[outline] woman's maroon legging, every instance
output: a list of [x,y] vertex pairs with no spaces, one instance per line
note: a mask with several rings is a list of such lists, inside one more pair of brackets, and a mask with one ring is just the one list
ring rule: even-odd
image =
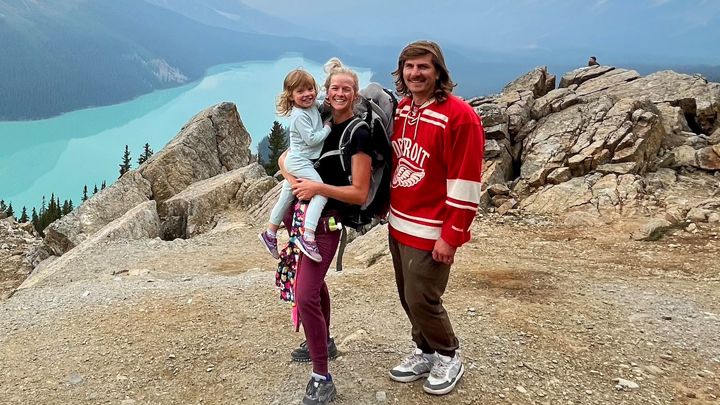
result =
[[313,366],[313,372],[323,376],[328,374],[328,344],[330,320],[330,296],[324,279],[329,268],[339,243],[340,230],[328,233],[316,233],[316,241],[322,257],[322,262],[315,262],[301,255],[295,282],[295,300],[303,327]]

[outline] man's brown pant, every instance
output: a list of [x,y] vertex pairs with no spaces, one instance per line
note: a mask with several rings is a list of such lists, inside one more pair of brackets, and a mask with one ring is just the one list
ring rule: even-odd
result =
[[444,293],[449,279],[450,265],[433,260],[431,251],[420,250],[403,244],[390,235],[389,240],[389,246],[393,261],[397,286],[401,303],[412,325],[412,337],[418,348],[425,353],[437,353],[453,357],[459,345],[448,316],[442,304],[442,297]]

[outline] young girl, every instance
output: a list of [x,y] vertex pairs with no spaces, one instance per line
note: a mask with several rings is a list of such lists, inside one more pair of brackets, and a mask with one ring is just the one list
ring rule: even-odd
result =
[[[313,160],[318,159],[325,139],[331,132],[331,123],[323,123],[318,109],[321,104],[317,100],[317,85],[312,75],[305,70],[297,69],[289,73],[284,80],[282,93],[278,96],[276,105],[278,115],[282,117],[290,116],[290,147],[285,162],[285,170],[297,178],[307,179],[319,182],[323,182],[313,165]],[[315,231],[322,211],[328,199],[320,195],[316,195],[311,198],[305,217],[304,231],[297,244],[299,249],[309,258],[316,262],[323,261],[315,241]],[[294,198],[290,182],[284,179],[279,199],[272,211],[267,230],[258,236],[274,259],[279,259],[276,234],[278,227]]]

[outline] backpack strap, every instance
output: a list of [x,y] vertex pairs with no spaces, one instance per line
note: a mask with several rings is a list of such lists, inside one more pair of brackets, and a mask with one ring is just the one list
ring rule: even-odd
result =
[[341,234],[338,253],[336,263],[336,271],[342,271],[343,267],[342,265],[342,261],[345,249],[347,245],[347,229],[344,225],[341,231]]

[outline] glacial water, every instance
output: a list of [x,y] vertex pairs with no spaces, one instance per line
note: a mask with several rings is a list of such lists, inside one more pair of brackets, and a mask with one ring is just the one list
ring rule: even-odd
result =
[[[269,133],[272,123],[276,119],[274,103],[276,95],[281,91],[283,78],[292,69],[302,67],[310,72],[321,82],[324,78],[321,64],[291,55],[275,61],[263,61],[217,66],[208,70],[204,78],[194,83],[177,88],[155,92],[121,104],[75,111],[51,119],[17,122],[0,122],[0,199],[11,202],[17,218],[25,205],[29,215],[33,206],[39,210],[43,196],[49,199],[52,192],[63,201],[71,198],[76,207],[80,203],[83,187],[87,185],[89,194],[104,181],[110,186],[118,177],[125,146],[129,146],[134,168],[146,142],[156,152],[163,148],[192,116],[211,105],[226,101],[235,102],[242,120],[253,140],[251,150],[255,153],[259,141]],[[363,87],[369,82],[372,74],[368,69],[357,69]]]

